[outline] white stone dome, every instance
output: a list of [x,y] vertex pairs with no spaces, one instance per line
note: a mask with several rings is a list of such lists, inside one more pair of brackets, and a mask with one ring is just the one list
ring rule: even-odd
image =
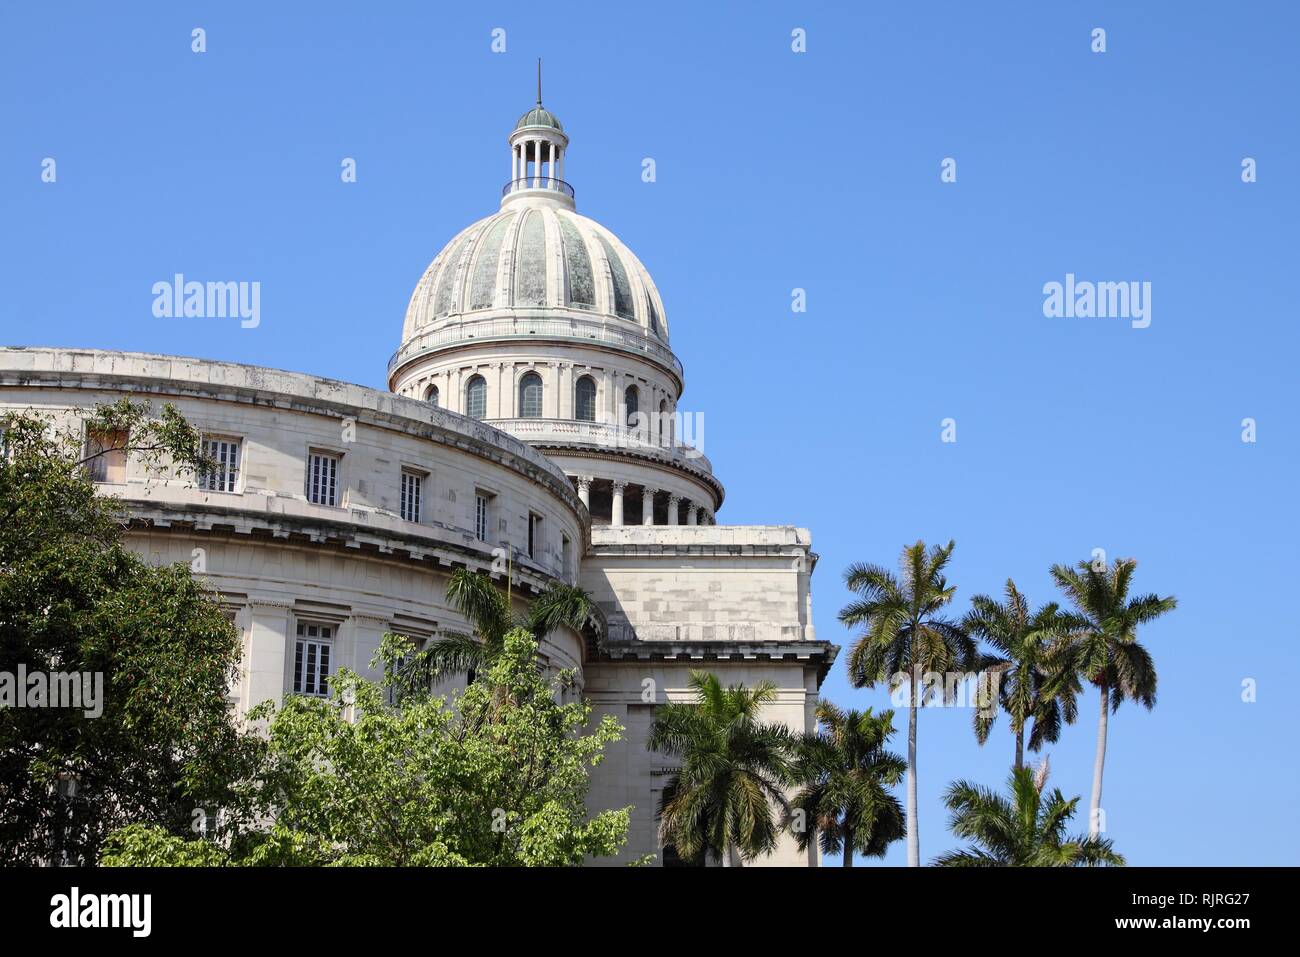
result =
[[667,344],[668,329],[661,297],[643,263],[609,230],[594,221],[543,197],[509,196],[501,210],[470,225],[448,243],[424,273],[410,298],[403,330],[403,342],[442,325],[469,322],[495,314],[532,316],[561,313],[600,320]]

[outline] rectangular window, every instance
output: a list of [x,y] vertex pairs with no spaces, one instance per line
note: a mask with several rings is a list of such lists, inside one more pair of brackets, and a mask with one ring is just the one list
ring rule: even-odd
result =
[[86,453],[88,471],[92,482],[119,484],[125,482],[127,433],[121,429],[111,431],[92,431],[88,433]]
[[216,462],[216,468],[200,480],[200,487],[208,491],[229,492],[236,492],[240,452],[240,440],[232,438],[204,437],[203,452]]
[[402,470],[401,477],[399,511],[400,517],[409,522],[417,523],[421,521],[421,515],[424,475],[411,470]]
[[311,452],[309,456],[308,487],[309,501],[315,504],[336,506],[338,502],[337,489],[339,457],[330,453]]
[[528,519],[528,554],[530,558],[537,559],[542,547],[542,517],[530,511]]
[[[404,656],[386,666],[386,672],[389,677],[399,676],[413,660],[412,656]],[[395,706],[398,702],[398,688],[390,683],[385,689],[385,702],[391,706]],[[425,643],[425,639],[413,638],[416,654],[423,650]],[[402,686],[406,686],[412,680],[408,675]],[[433,688],[432,680],[428,688]]]
[[296,634],[293,693],[327,697],[330,671],[333,631],[332,626],[303,622],[297,622]]
[[488,542],[488,534],[490,503],[490,496],[479,491],[476,495],[475,510],[475,532],[477,540]]
[[572,568],[571,564],[572,556],[572,548],[570,538],[566,535],[561,535],[561,558],[562,574],[566,581],[572,581]]

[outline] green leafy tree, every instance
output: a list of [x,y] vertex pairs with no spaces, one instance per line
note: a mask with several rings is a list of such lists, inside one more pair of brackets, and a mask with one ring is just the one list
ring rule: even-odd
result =
[[485,574],[457,568],[452,574],[447,589],[447,599],[472,625],[474,634],[454,633],[440,637],[429,644],[418,658],[402,665],[413,682],[430,683],[452,675],[479,672],[501,652],[506,634],[513,628],[524,628],[540,643],[551,632],[564,625],[579,631],[589,622],[594,610],[589,595],[582,589],[559,582],[553,582],[531,602],[525,614],[517,618],[512,614],[506,594]]
[[1058,788],[1044,797],[1043,792],[1047,777],[1047,766],[1045,761],[1038,769],[1022,768],[1013,770],[1009,779],[1010,799],[994,792],[965,781],[956,782],[947,789],[944,800],[952,815],[950,826],[955,836],[975,842],[971,847],[942,855],[934,861],[935,865],[947,867],[1034,867],[1123,866],[1126,860],[1113,849],[1112,841],[1091,836],[1066,836],[1066,829],[1075,813],[1079,798],[1066,799]]
[[888,750],[888,742],[894,731],[891,710],[874,717],[870,709],[844,711],[825,700],[819,701],[815,713],[820,728],[806,735],[798,742],[795,776],[803,785],[790,803],[791,807],[784,823],[794,834],[800,850],[808,848],[815,830],[823,853],[843,853],[842,866],[852,868],[855,852],[872,857],[883,857],[890,843],[902,839],[906,834],[902,806],[890,789],[903,779],[907,766],[900,756]]
[[749,861],[776,848],[780,817],[789,809],[784,789],[793,779],[791,755],[792,735],[784,725],[760,722],[759,711],[776,699],[775,685],[765,681],[751,689],[741,685],[723,688],[715,675],[693,670],[688,681],[696,699],[692,702],[671,702],[658,706],[646,748],[680,759],[681,765],[663,790],[659,809],[661,841],[687,860],[720,859],[723,866],[732,866],[732,852]]
[[[501,647],[481,678],[450,701],[407,686],[396,705],[387,702],[383,688],[345,669],[333,677],[331,698],[291,696],[278,711],[266,704],[252,714],[256,718],[270,718],[268,762],[251,786],[253,813],[230,828],[219,848],[219,862],[247,866],[565,866],[616,853],[626,840],[630,809],[606,810],[590,818],[585,806],[590,772],[622,730],[610,715],[585,734],[591,710],[585,702],[560,702],[564,676],[546,679],[536,666],[536,639],[522,628],[505,633]],[[177,842],[137,830],[115,834],[103,863],[117,865],[206,863],[205,839]],[[387,635],[374,665],[394,663],[415,653],[409,640]]]
[[956,587],[948,585],[944,572],[956,543],[928,548],[920,540],[902,551],[899,576],[875,564],[852,564],[845,572],[845,583],[858,597],[840,610],[839,621],[846,626],[863,628],[850,651],[847,668],[854,687],[872,687],[885,681],[895,688],[904,681],[909,685],[909,709],[907,797],[908,866],[920,866],[917,796],[917,709],[930,695],[955,693],[956,683],[942,682],[942,690],[921,686],[926,673],[947,674],[970,671],[976,664],[976,644],[960,625],[940,613],[952,600]]
[[[965,631],[992,646],[996,653],[981,657],[980,666],[983,673],[996,675],[998,705],[1007,713],[1015,740],[1014,769],[1022,769],[1026,728],[1030,726],[1029,749],[1037,752],[1043,744],[1057,742],[1063,723],[1073,723],[1077,715],[1077,682],[1063,669],[1057,647],[1064,634],[1080,623],[1076,618],[1062,614],[1057,603],[1048,603],[1031,613],[1028,603],[1011,578],[1006,580],[1004,603],[982,594],[972,598],[972,609],[962,621]],[[974,727],[979,744],[984,744],[996,720],[997,708],[977,708],[974,713]]]
[[125,514],[115,499],[98,494],[86,471],[97,456],[117,451],[153,469],[185,475],[211,466],[199,452],[199,436],[171,405],[155,416],[148,405],[125,400],[96,410],[84,424],[90,434],[114,437],[87,452],[80,424],[58,427],[53,419],[32,412],[10,414],[2,420],[4,454],[0,456],[0,699],[29,690],[17,687],[17,674],[80,675],[83,694],[100,686],[95,707],[0,707],[0,865],[94,862],[106,834],[129,823],[149,823],[169,833],[187,833],[195,806],[224,804],[230,797],[229,783],[253,768],[259,744],[239,734],[225,698],[241,654],[238,638],[209,591],[182,564],[153,568],[127,549],[121,540]]
[[1156,701],[1157,673],[1150,653],[1137,640],[1137,628],[1176,608],[1176,598],[1150,594],[1129,598],[1129,591],[1137,561],[1120,558],[1108,568],[1102,563],[1080,562],[1076,568],[1058,564],[1051,568],[1052,577],[1077,610],[1081,620],[1062,643],[1061,652],[1065,671],[1094,685],[1099,691],[1100,707],[1090,808],[1090,835],[1100,834],[1100,808],[1109,716],[1125,699],[1140,703],[1150,711]]

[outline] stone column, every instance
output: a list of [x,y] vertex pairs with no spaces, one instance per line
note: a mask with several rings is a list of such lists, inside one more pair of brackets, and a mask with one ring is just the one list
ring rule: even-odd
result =
[[601,377],[604,388],[603,405],[605,413],[601,420],[617,424],[617,415],[618,405],[615,396],[615,375],[611,370],[605,369]]
[[687,519],[686,524],[689,526],[696,526],[698,523],[698,516],[699,506],[693,502],[688,502],[687,507]]
[[543,389],[541,413],[542,418],[558,418],[558,362],[547,362],[532,369],[542,377]]
[[667,524],[674,526],[679,524],[679,505],[682,497],[675,494],[669,494],[668,507]]
[[570,419],[575,418],[574,409],[574,389],[575,377],[573,363],[565,362],[560,365],[559,372],[559,382],[558,407],[557,418]]
[[647,487],[643,487],[643,496],[642,525],[654,525],[654,499],[659,489]]
[[594,476],[579,476],[577,481],[578,493],[580,500],[585,507],[591,507],[589,502],[591,485],[594,479]]
[[243,703],[246,708],[251,708],[266,700],[272,700],[279,706],[291,679],[285,666],[292,663],[288,647],[292,601],[287,598],[254,596],[249,599],[250,619],[248,646],[248,667],[247,700]]
[[611,524],[614,526],[622,526],[624,523],[624,494],[627,483],[622,481],[614,481],[612,486],[613,490]]

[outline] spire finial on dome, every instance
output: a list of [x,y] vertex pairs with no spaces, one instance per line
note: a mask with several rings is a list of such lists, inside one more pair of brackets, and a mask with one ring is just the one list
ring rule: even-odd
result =
[[542,60],[539,56],[538,61],[537,88],[537,105],[540,109],[542,105]]

